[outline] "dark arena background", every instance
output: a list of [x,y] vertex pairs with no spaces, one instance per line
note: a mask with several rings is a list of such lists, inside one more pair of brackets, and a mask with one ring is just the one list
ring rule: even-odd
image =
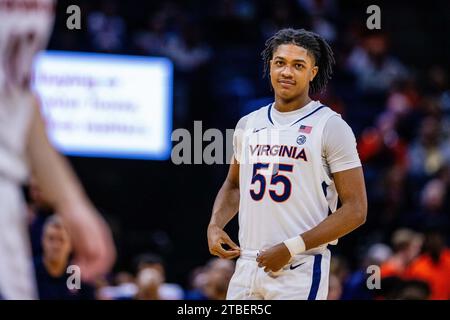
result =
[[[366,223],[331,247],[332,255],[329,300],[371,299],[450,299],[450,254],[448,250],[450,218],[450,59],[450,1],[428,1],[279,0],[155,1],[64,1],[58,0],[56,7],[55,25],[47,49],[53,51],[98,53],[131,56],[168,58],[173,67],[173,81],[168,114],[171,131],[182,128],[189,130],[194,143],[194,121],[202,121],[202,135],[207,129],[217,128],[225,135],[225,129],[233,129],[242,116],[271,101],[273,96],[268,79],[263,77],[263,63],[260,55],[266,39],[283,27],[303,28],[320,33],[330,44],[337,58],[334,73],[325,91],[314,97],[341,114],[355,134],[364,171],[369,205]],[[165,287],[163,297],[167,299],[223,299],[234,265],[213,260],[208,250],[206,232],[214,200],[228,170],[227,164],[174,164],[169,155],[162,159],[138,159],[91,154],[87,155],[67,152],[67,156],[92,201],[111,227],[118,255],[111,273],[95,285],[94,297],[98,299],[132,299],[139,284],[137,273],[139,263],[157,264],[162,261]],[[368,265],[381,266],[381,290],[368,290],[366,285]],[[68,30],[66,9],[75,3],[81,10],[81,29]],[[381,28],[369,30],[366,23],[371,14],[366,12],[367,7],[375,4],[381,9]],[[408,269],[426,254],[438,254],[436,270],[420,266],[413,270]],[[238,224],[235,218],[226,228],[233,240],[237,241]],[[33,247],[39,247],[40,225],[32,226]],[[191,147],[191,163],[196,151]],[[37,217],[47,214],[37,209]],[[179,142],[174,141],[169,144],[170,149]],[[203,149],[211,142],[203,141]]]

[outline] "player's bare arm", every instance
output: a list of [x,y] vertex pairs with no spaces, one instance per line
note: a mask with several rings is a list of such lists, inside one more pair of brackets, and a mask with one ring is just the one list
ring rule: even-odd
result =
[[[226,179],[217,195],[214,203],[212,215],[207,232],[209,249],[210,253],[221,258],[232,259],[238,257],[240,254],[240,248],[234,243],[223,229],[231,219],[238,213],[240,196],[239,193],[239,164],[233,156]],[[225,244],[231,248],[227,251],[222,245]]]
[[[355,168],[334,173],[333,177],[342,205],[339,209],[325,219],[315,227],[301,235],[305,246],[305,251],[333,241],[349,233],[365,223],[367,211],[367,200],[362,167]],[[266,272],[271,271],[277,271],[287,264],[291,257],[290,251],[283,242],[261,252],[257,259],[260,267],[264,267]]]
[[43,120],[37,102],[28,136],[27,147],[27,154],[31,169],[41,188],[44,197],[64,219],[67,225],[74,244],[76,264],[80,267],[81,275],[84,280],[89,281],[109,271],[115,260],[115,252],[112,237],[106,223],[96,211],[83,190],[79,182],[66,159],[59,154],[50,144],[47,137]]

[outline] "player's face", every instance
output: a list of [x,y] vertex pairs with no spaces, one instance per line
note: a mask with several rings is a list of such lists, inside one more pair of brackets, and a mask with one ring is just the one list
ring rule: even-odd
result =
[[271,82],[276,95],[282,99],[290,101],[302,96],[309,91],[309,82],[313,80],[318,70],[313,57],[308,52],[305,48],[292,44],[282,44],[276,48],[273,54],[273,58],[270,62],[270,72]]
[[50,225],[45,228],[42,242],[44,251],[46,256],[51,260],[59,260],[66,259],[70,255],[71,249],[71,244],[69,235],[63,227],[59,226]]

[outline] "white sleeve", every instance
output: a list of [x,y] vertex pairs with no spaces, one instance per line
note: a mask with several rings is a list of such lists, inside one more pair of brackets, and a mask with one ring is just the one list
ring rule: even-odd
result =
[[350,126],[339,116],[337,115],[330,118],[325,125],[323,135],[322,146],[325,158],[331,173],[333,173],[350,169],[361,166],[361,164],[357,150],[355,136]]
[[248,115],[243,117],[238,121],[233,136],[233,147],[234,155],[235,159],[239,162],[242,162],[240,161],[242,154],[242,141],[246,126],[248,118]]

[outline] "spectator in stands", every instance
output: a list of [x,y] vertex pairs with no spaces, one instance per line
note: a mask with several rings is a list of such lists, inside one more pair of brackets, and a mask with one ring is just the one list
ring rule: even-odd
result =
[[422,120],[420,128],[419,136],[409,148],[409,170],[413,177],[422,181],[423,180],[429,178],[446,165],[450,165],[450,144],[448,140],[443,139],[440,118],[429,116]]
[[341,298],[342,292],[342,284],[338,277],[335,274],[331,273],[330,274],[329,285],[329,289],[328,296],[327,300],[338,300]]
[[135,299],[140,300],[163,300],[161,294],[162,290],[161,289],[163,284],[164,278],[161,270],[154,268],[144,268],[138,273],[137,277],[137,291]]
[[342,285],[348,278],[350,272],[347,260],[342,256],[336,255],[335,255],[331,258],[330,267],[330,274],[334,274]]
[[234,261],[230,260],[226,260],[217,258],[212,258],[208,263],[206,267],[206,282],[204,286],[203,291],[206,296],[209,300],[225,300],[228,287],[230,281],[234,271],[235,265]]
[[107,278],[102,279],[96,283],[96,300],[128,300],[133,298],[137,294],[138,289],[135,278],[132,274],[124,271],[122,271],[117,273],[114,277],[113,283],[111,285]]
[[206,269],[204,266],[200,266],[192,270],[189,275],[188,286],[187,290],[185,291],[184,300],[207,300],[208,298],[204,292],[204,288],[208,279],[207,280]]
[[423,252],[416,260],[412,262],[407,271],[406,274],[408,278],[425,281],[429,285],[431,292],[430,299],[449,300],[450,298],[450,249],[446,246],[444,237],[441,231],[435,228],[427,232]]
[[387,35],[381,31],[374,31],[370,30],[363,36],[361,45],[354,48],[349,57],[347,63],[347,69],[356,76],[356,84],[363,93],[387,93],[392,84],[397,80],[403,78],[407,75],[407,70],[400,61],[391,55],[389,51],[389,43]]
[[381,265],[381,277],[397,276],[398,277],[403,278],[406,270],[410,263],[417,257],[420,252],[423,241],[423,236],[409,229],[404,228],[396,230],[393,234],[391,241],[394,254]]
[[417,226],[425,225],[433,223],[438,224],[447,229],[450,227],[449,194],[448,186],[442,178],[434,178],[425,184],[420,195],[420,209],[415,217]]
[[374,299],[379,294],[374,290],[369,290],[367,286],[367,280],[369,275],[367,271],[367,268],[372,265],[379,266],[390,257],[392,253],[390,247],[381,243],[376,243],[370,246],[362,260],[360,268],[350,275],[344,284],[344,287],[341,299],[344,300],[351,300],[355,299],[370,300]]
[[[72,251],[72,247],[71,240],[63,221],[58,215],[52,215],[46,221],[43,229],[42,242],[43,255],[35,258],[35,269],[39,298],[45,300],[52,300],[56,299],[61,300],[93,300],[95,297],[93,287],[80,281],[80,279],[76,279],[77,273],[68,268],[70,264],[70,258]],[[75,288],[71,288],[71,284],[75,285]],[[78,282],[80,287],[76,288]]]
[[[138,286],[140,281],[142,285],[146,286],[148,285],[152,287],[158,285],[158,295],[161,300],[179,300],[183,298],[183,289],[177,284],[164,282],[166,281],[164,261],[161,256],[151,253],[147,253],[138,256],[135,260],[136,270],[137,270]],[[146,273],[142,274],[142,270],[155,270],[157,273]],[[142,276],[141,281],[138,276]]]
[[204,266],[196,268],[192,273],[190,278],[190,290],[186,291],[185,299],[192,300],[225,300],[228,287],[231,277],[234,271],[235,265],[234,261],[221,259],[217,258],[213,258]]

